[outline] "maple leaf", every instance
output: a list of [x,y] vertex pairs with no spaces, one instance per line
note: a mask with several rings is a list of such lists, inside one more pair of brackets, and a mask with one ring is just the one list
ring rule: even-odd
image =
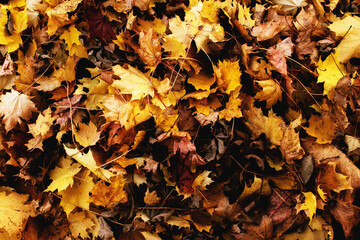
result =
[[223,62],[219,61],[218,65],[213,67],[216,78],[216,81],[220,91],[225,92],[228,94],[239,86],[241,86],[240,81],[241,73],[239,65],[239,60],[237,61],[228,61],[224,60]]
[[167,221],[166,223],[170,225],[178,226],[180,228],[184,227],[185,228],[190,228],[190,223],[186,219],[179,217],[175,216],[171,216]]
[[79,40],[81,32],[76,29],[75,25],[71,25],[69,28],[69,30],[65,30],[63,34],[60,37],[60,39],[63,39],[67,45],[67,50],[69,51],[69,55],[75,55],[79,57],[82,57],[87,58],[87,53],[85,48],[81,43]]
[[17,123],[21,124],[22,123],[21,119],[28,120],[32,117],[32,112],[37,111],[34,103],[30,100],[28,96],[19,92],[15,90],[11,90],[11,92],[8,92],[0,97],[1,104],[0,107],[0,114],[3,118],[2,121],[5,125],[6,132],[13,129]]
[[303,203],[298,199],[298,203],[296,206],[297,213],[298,213],[302,210],[304,210],[307,215],[310,219],[310,223],[311,223],[314,215],[315,215],[316,211],[316,199],[315,195],[311,192],[302,192],[303,196],[304,194],[305,199]]
[[144,200],[144,201],[147,206],[152,206],[158,204],[161,199],[162,198],[158,197],[156,191],[149,192],[149,187],[145,193]]
[[58,164],[59,165],[55,167],[55,169],[51,171],[49,175],[51,180],[53,180],[50,185],[49,185],[45,191],[53,191],[58,190],[59,192],[65,190],[68,186],[72,187],[72,186],[74,182],[74,176],[81,170],[81,166],[79,163],[75,163],[68,157],[64,157],[62,158],[61,158]]
[[185,57],[186,55],[186,46],[177,39],[177,37],[173,36],[165,36],[164,39],[165,42],[162,44],[162,48],[164,48],[165,52],[170,52],[170,56],[176,59],[177,59],[181,57]]
[[133,100],[144,98],[147,95],[154,96],[154,90],[151,86],[149,79],[143,73],[137,69],[129,65],[124,66],[127,68],[119,66],[121,65],[117,65],[113,67],[114,73],[122,79],[120,80],[115,80],[112,84],[112,86],[120,90],[122,94],[131,94]]
[[280,99],[281,102],[282,98],[282,90],[278,82],[274,80],[270,79],[268,80],[255,81],[261,86],[262,90],[263,91],[258,92],[254,97],[255,99],[259,99],[261,101],[266,101],[266,107],[269,108],[276,104]]
[[246,124],[251,130],[257,138],[261,133],[265,133],[266,137],[269,139],[272,144],[276,145],[280,145],[284,132],[285,128],[285,124],[283,120],[270,110],[268,117],[264,116],[261,109],[254,107],[250,104],[250,108],[242,111],[247,121]]
[[327,143],[331,143],[335,136],[336,123],[333,120],[329,115],[329,114],[325,113],[320,116],[316,115],[312,115],[309,120],[309,126],[308,128],[304,128],[308,134],[312,136],[317,138],[316,142],[322,144]]
[[90,232],[94,235],[91,236],[95,237],[98,235],[99,229],[99,224],[95,216],[91,217],[93,218],[87,216],[87,215],[94,214],[83,211],[82,212],[70,213],[68,217],[68,220],[70,224],[70,229],[73,237],[77,238],[79,236],[84,239],[88,237]]
[[158,37],[154,34],[152,29],[151,29],[147,32],[140,32],[139,37],[139,41],[140,47],[138,51],[139,53],[140,58],[142,59],[144,63],[151,67],[154,67],[158,63],[161,56],[161,46]]
[[215,77],[209,77],[208,75],[204,74],[199,74],[197,75],[188,79],[188,83],[193,85],[194,86],[196,90],[210,90],[210,87],[214,84],[216,80]]
[[96,144],[96,143],[100,138],[101,132],[99,132],[97,131],[97,127],[91,121],[87,124],[81,123],[79,123],[79,131],[74,132],[74,135],[77,142],[84,147],[92,146]]
[[90,192],[95,184],[93,182],[93,178],[89,176],[90,172],[88,171],[84,171],[81,175],[80,174],[81,178],[76,178],[73,185],[68,187],[64,190],[57,193],[62,196],[60,204],[63,208],[67,216],[77,207],[79,207],[86,210],[89,210],[89,203],[90,195],[89,197]]
[[68,148],[64,145],[64,148],[68,156],[72,157],[73,158],[96,175],[101,178],[107,180],[111,177],[114,176],[112,173],[105,169],[98,167],[96,163],[93,155],[91,151],[84,153],[81,152],[76,149]]
[[320,60],[318,64],[317,71],[319,75],[317,82],[320,83],[324,83],[324,95],[327,95],[330,100],[332,100],[334,95],[334,90],[338,82],[343,76],[347,74],[346,68],[345,68],[344,64],[340,63],[338,59],[339,52],[336,52],[336,54],[330,54],[324,61]]
[[100,10],[99,10],[92,9],[87,12],[86,19],[88,21],[90,34],[90,38],[98,38],[104,42],[108,42],[114,39],[116,39],[116,35],[110,24]]
[[124,177],[121,175],[117,175],[119,176],[113,177],[111,178],[110,185],[106,185],[104,181],[102,180],[97,183],[91,191],[92,194],[89,201],[94,204],[99,206],[103,206],[107,208],[113,208],[116,204],[120,203],[124,203],[128,201],[127,193],[124,189],[125,181]]
[[69,19],[69,13],[75,11],[80,3],[83,1],[81,0],[66,0],[57,5],[53,8],[47,11],[46,12],[49,18],[47,28],[48,26],[47,32],[50,36],[54,34],[55,34],[59,27],[61,27],[70,23],[74,21],[75,20],[75,16],[74,16]]
[[342,19],[337,20],[333,22],[333,23],[329,25],[329,29],[334,32],[339,36],[344,37],[340,43],[336,48],[337,57],[340,62],[345,63],[352,57],[359,57],[358,52],[360,49],[360,45],[358,41],[360,34],[360,26],[359,28],[360,21],[360,17],[348,15]]
[[26,194],[22,194],[16,193],[14,189],[7,187],[2,186],[0,189],[0,228],[2,228],[14,239],[20,239],[21,232],[24,230],[26,224],[27,218],[36,216],[36,210],[34,206],[30,204],[26,204],[29,196]]
[[208,189],[205,187],[213,182],[213,181],[209,176],[211,173],[211,171],[204,171],[201,173],[195,178],[193,183],[192,184],[192,188],[195,189],[204,190]]
[[226,108],[220,111],[219,114],[219,119],[224,119],[228,121],[229,121],[234,118],[239,118],[243,116],[241,109],[242,100],[239,96],[238,98],[239,92],[235,91],[232,91],[230,95],[229,100],[226,104]]

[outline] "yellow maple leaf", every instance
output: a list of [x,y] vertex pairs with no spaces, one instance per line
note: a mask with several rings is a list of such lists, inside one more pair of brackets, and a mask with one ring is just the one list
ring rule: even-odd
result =
[[141,71],[129,65],[126,65],[126,68],[119,65],[113,66],[114,75],[120,76],[121,80],[115,80],[112,84],[112,86],[120,90],[122,94],[132,94],[132,100],[141,99],[148,95],[152,97],[154,96],[154,90],[152,87],[148,77],[144,75]]
[[238,87],[241,86],[241,81],[240,76],[241,78],[241,73],[239,65],[239,60],[237,61],[230,61],[224,60],[223,62],[219,61],[218,65],[213,67],[216,78],[217,85],[220,91],[224,92],[225,93],[230,94],[230,92],[234,90]]
[[85,170],[84,174],[81,174],[79,179],[77,178],[76,178],[74,183],[71,187],[69,186],[64,190],[59,192],[59,195],[62,195],[60,204],[63,208],[67,216],[77,207],[79,207],[86,210],[89,210],[89,203],[90,195],[89,197],[90,192],[95,184],[93,182],[93,178],[89,176],[90,172]]
[[335,137],[335,130],[337,126],[333,119],[326,113],[325,113],[321,115],[323,116],[313,115],[311,116],[309,120],[309,127],[304,128],[309,135],[315,137],[316,139],[317,137],[316,142],[322,144],[331,143],[332,141]]
[[209,176],[210,173],[211,175],[211,171],[203,171],[202,173],[197,176],[192,184],[192,188],[195,189],[204,190],[208,189],[205,187],[213,182],[213,181]]
[[340,63],[338,59],[339,52],[335,53],[337,54],[330,54],[324,61],[320,60],[319,59],[317,70],[318,74],[319,74],[317,82],[320,83],[324,83],[324,92],[323,94],[328,96],[329,99],[332,100],[334,95],[334,90],[338,82],[343,76],[347,74],[346,68],[344,64]]
[[218,23],[211,23],[208,19],[201,17],[200,13],[203,6],[201,1],[199,3],[188,11],[186,11],[184,21],[180,19],[179,15],[169,19],[169,28],[173,34],[168,36],[174,36],[186,47],[184,48],[189,48],[192,41],[195,41],[196,46],[198,51],[202,50],[208,53],[210,50],[207,44],[210,40],[214,42],[219,42],[224,40],[225,33],[223,27]]
[[229,100],[226,104],[226,108],[220,111],[219,115],[219,119],[224,119],[228,121],[232,120],[234,118],[239,118],[243,116],[241,109],[242,99],[237,96],[239,96],[239,92],[235,91],[232,91],[230,95]]
[[304,194],[305,199],[303,203],[298,199],[298,203],[296,206],[297,213],[298,213],[302,210],[304,210],[307,215],[310,219],[310,223],[309,224],[311,223],[314,215],[315,215],[317,206],[316,202],[316,198],[314,194],[311,192],[302,192],[303,196]]
[[106,185],[104,181],[102,180],[97,183],[94,187],[91,192],[92,194],[90,198],[90,202],[94,204],[99,206],[103,206],[107,208],[113,208],[116,204],[120,203],[124,203],[128,201],[127,193],[124,189],[125,182],[126,182],[123,176],[122,175],[118,175],[115,177],[111,178],[110,185]]
[[65,190],[68,186],[72,187],[72,186],[74,182],[74,176],[81,170],[81,166],[79,163],[75,163],[68,157],[65,157],[61,158],[57,166],[51,171],[49,175],[51,180],[53,180],[50,185],[49,185],[45,191],[53,191],[58,190],[59,192]]
[[211,85],[213,85],[215,81],[215,77],[209,77],[208,75],[204,74],[199,74],[197,75],[188,79],[188,83],[193,85],[194,86],[196,90],[210,90]]
[[51,114],[52,112],[50,108],[47,108],[47,109],[42,112],[44,113],[40,113],[37,118],[36,122],[33,124],[28,124],[29,130],[29,134],[30,132],[33,136],[34,137],[39,136],[39,135],[43,137],[46,136],[50,129],[53,124],[53,122],[55,119],[55,117],[52,117]]
[[145,193],[144,200],[144,201],[147,206],[152,206],[158,204],[161,199],[161,198],[157,196],[157,192],[155,190],[151,192],[149,191],[149,187]]
[[179,116],[176,114],[172,115],[163,115],[155,116],[155,120],[157,127],[160,127],[164,132],[173,131],[177,131],[179,130],[177,125],[176,124],[178,120]]
[[258,92],[254,97],[255,99],[259,99],[261,101],[266,101],[266,107],[269,108],[276,104],[277,102],[278,101],[282,99],[282,92],[281,88],[277,82],[275,80],[269,79],[270,80],[255,81],[261,86],[262,90],[263,91]]
[[190,228],[190,223],[186,219],[179,217],[175,216],[171,216],[166,223],[170,225],[174,225],[179,227],[180,228],[184,227],[185,228]]
[[285,126],[285,122],[279,117],[271,110],[268,114],[268,116],[264,116],[261,109],[255,107],[251,104],[249,109],[243,109],[243,114],[246,120],[246,124],[257,137],[261,134],[264,133],[271,143],[275,145],[280,145],[282,139],[284,134]]
[[92,236],[94,239],[98,234],[99,230],[96,231],[97,228],[101,228],[96,217],[95,216],[91,217],[92,213],[83,211],[82,212],[70,213],[68,217],[68,222],[69,220],[70,225],[69,227],[73,237],[77,238],[79,236],[84,239],[88,238],[90,231],[93,235]]
[[79,131],[75,131],[73,132],[76,140],[81,146],[86,147],[95,145],[96,143],[100,138],[101,132],[99,132],[97,131],[97,127],[91,121],[87,124],[85,124],[80,122],[79,125]]
[[48,26],[47,32],[50,36],[54,34],[57,30],[58,28],[70,23],[72,19],[69,19],[69,13],[75,11],[78,6],[82,1],[83,0],[67,0],[62,2],[53,8],[47,11],[46,14],[47,14],[49,18],[47,28]]
[[255,20],[252,19],[250,11],[250,7],[246,7],[246,6],[239,3],[237,4],[238,10],[237,19],[239,22],[240,23],[249,29],[250,29],[255,26]]
[[260,193],[264,195],[271,193],[271,189],[269,185],[267,180],[264,180],[255,176],[254,177],[254,181],[249,188],[245,183],[245,185],[244,189],[240,197],[240,199],[244,199],[249,196],[253,194]]
[[0,105],[0,116],[3,116],[2,122],[5,124],[6,131],[8,131],[15,127],[17,123],[21,124],[22,120],[20,119],[28,120],[32,117],[32,112],[37,111],[35,104],[28,98],[30,97],[15,90],[11,90],[11,92],[8,92],[0,97],[1,104]]
[[139,41],[140,47],[138,51],[140,57],[145,64],[151,67],[154,67],[159,62],[161,55],[161,46],[159,40],[159,38],[155,35],[157,34],[153,34],[153,29],[151,29],[147,32],[140,32],[139,37]]
[[67,49],[69,52],[69,54],[70,56],[75,55],[75,56],[87,58],[87,54],[86,49],[81,43],[79,40],[81,32],[76,29],[75,25],[71,25],[68,29],[69,30],[65,30],[64,32],[60,37],[60,39],[63,39],[67,45]]
[[357,16],[347,15],[343,19],[337,20],[333,22],[333,23],[329,25],[329,29],[337,34],[337,36],[343,37],[343,38],[339,45],[335,48],[337,53],[338,53],[337,57],[340,62],[345,63],[352,57],[360,57],[358,53],[360,49],[360,45],[359,41],[360,35],[360,18]]
[[30,204],[26,204],[29,197],[27,194],[22,194],[16,193],[14,189],[7,187],[2,186],[0,189],[0,229],[4,229],[11,237],[11,239],[21,239],[21,232],[24,230],[27,220],[30,216],[33,217],[36,215],[36,210],[34,206]]
[[90,152],[84,153],[81,152],[76,149],[68,148],[64,145],[64,148],[68,156],[72,157],[82,165],[88,169],[100,178],[107,180],[111,177],[115,175],[111,173],[111,172],[105,169],[98,167],[92,154],[91,150],[88,151]]
[[165,52],[170,52],[170,56],[173,58],[177,59],[181,57],[185,57],[186,55],[186,46],[177,39],[177,37],[168,35],[164,37],[164,41],[165,41],[162,45],[163,49],[164,47]]

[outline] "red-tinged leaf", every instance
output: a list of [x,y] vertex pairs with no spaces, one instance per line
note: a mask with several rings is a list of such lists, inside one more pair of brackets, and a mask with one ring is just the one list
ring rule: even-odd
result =
[[110,23],[101,12],[101,10],[96,10],[94,9],[89,11],[87,16],[86,17],[89,27],[90,34],[89,38],[94,39],[94,38],[98,38],[104,42],[108,42],[114,39],[116,39],[116,35],[113,29],[112,28]]

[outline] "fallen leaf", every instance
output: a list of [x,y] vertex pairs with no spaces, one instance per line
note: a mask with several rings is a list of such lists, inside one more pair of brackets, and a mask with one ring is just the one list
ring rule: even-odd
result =
[[58,192],[65,190],[66,188],[70,186],[71,188],[74,183],[74,176],[78,173],[79,173],[81,169],[81,165],[79,163],[75,163],[69,158],[65,157],[61,158],[57,166],[51,171],[49,175],[51,180],[53,180],[50,185],[49,185],[45,191],[50,191],[54,192],[54,191],[58,190]]
[[162,198],[158,197],[156,191],[149,192],[149,187],[145,193],[144,200],[144,201],[147,206],[152,206],[158,204],[161,199]]
[[309,127],[304,128],[309,135],[315,137],[317,143],[323,144],[327,143],[331,143],[335,136],[336,123],[334,121],[329,115],[329,114],[325,113],[320,116],[316,115],[312,115],[309,120]]
[[37,212],[34,206],[30,204],[25,204],[29,197],[27,194],[20,194],[16,192],[11,188],[2,186],[0,189],[0,197],[1,201],[0,206],[0,228],[4,229],[9,235],[13,239],[20,239],[21,232],[25,229],[26,222],[29,217],[35,217]]
[[32,112],[37,111],[34,103],[30,100],[29,96],[26,95],[12,89],[11,92],[7,92],[6,94],[2,95],[0,99],[1,103],[0,108],[0,114],[3,118],[2,121],[5,125],[6,131],[9,131],[15,127],[17,123],[21,124],[22,120],[20,119],[28,120],[32,117]]
[[75,131],[74,134],[75,138],[78,143],[84,147],[92,146],[96,144],[96,143],[100,138],[101,132],[99,132],[97,131],[97,127],[91,121],[87,124],[81,123],[79,123],[79,131]]
[[128,200],[127,194],[124,189],[125,181],[124,177],[121,175],[117,175],[119,176],[113,177],[110,180],[110,185],[106,185],[104,181],[102,180],[97,183],[93,188],[91,191],[92,195],[90,197],[89,201],[94,204],[99,206],[103,206],[107,208],[111,208],[115,207],[116,204],[123,203],[127,202]]
[[89,206],[90,206],[89,202],[90,198],[89,194],[95,184],[93,182],[93,178],[89,176],[91,175],[89,171],[84,171],[83,174],[79,175],[79,178],[76,178],[73,185],[72,186],[68,186],[65,190],[57,192],[60,196],[61,194],[61,200],[60,204],[63,208],[67,216],[77,207],[79,207],[85,210],[89,210]]

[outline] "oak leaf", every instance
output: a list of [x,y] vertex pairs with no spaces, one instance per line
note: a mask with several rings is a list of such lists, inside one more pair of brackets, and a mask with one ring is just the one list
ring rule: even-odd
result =
[[17,123],[21,124],[22,123],[21,119],[28,120],[32,117],[32,112],[37,111],[34,103],[30,100],[28,96],[19,92],[15,90],[11,90],[11,92],[8,92],[0,97],[1,104],[0,107],[0,114],[3,118],[2,121],[5,125],[6,132],[13,129]]
[[17,193],[11,188],[2,186],[0,189],[0,229],[4,228],[11,238],[12,239],[20,239],[21,232],[24,230],[27,220],[30,216],[33,217],[36,215],[36,210],[34,206],[30,204],[26,204],[29,196],[26,194],[21,194]]
[[115,177],[112,177],[110,181],[110,185],[106,185],[104,181],[102,180],[97,183],[93,188],[91,191],[92,194],[89,200],[92,203],[99,206],[103,206],[107,208],[113,208],[116,204],[120,203],[124,203],[128,201],[127,193],[124,189],[125,181],[124,177],[121,175],[119,175]]

